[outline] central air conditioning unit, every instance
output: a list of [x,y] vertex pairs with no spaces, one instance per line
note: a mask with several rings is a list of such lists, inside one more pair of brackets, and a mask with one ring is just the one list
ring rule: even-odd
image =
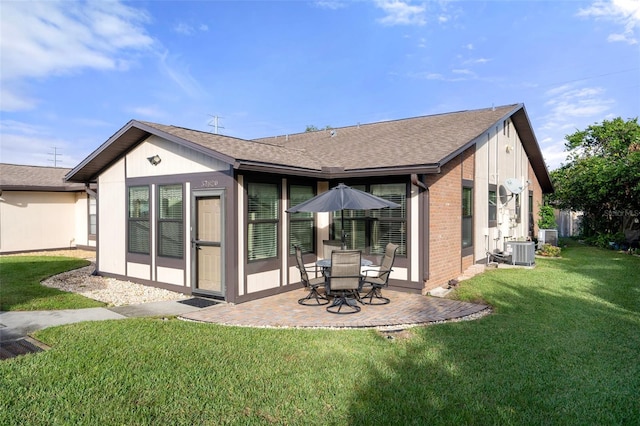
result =
[[558,246],[558,231],[555,229],[540,229],[538,233],[538,242],[540,246],[544,244],[549,244],[553,246]]
[[508,253],[511,255],[512,264],[517,265],[521,265],[532,266],[535,262],[535,242],[517,241],[509,241],[505,243],[506,251]]

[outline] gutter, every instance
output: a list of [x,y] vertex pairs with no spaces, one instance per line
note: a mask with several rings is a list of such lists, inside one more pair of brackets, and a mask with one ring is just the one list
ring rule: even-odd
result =
[[287,174],[331,180],[332,179],[350,178],[380,176],[393,176],[419,174],[436,174],[441,172],[441,167],[439,163],[423,165],[404,167],[369,168],[365,169],[345,169],[342,167],[330,167],[324,166],[319,170],[271,164],[240,161],[235,161],[234,166],[235,170],[248,171],[253,171],[280,174]]

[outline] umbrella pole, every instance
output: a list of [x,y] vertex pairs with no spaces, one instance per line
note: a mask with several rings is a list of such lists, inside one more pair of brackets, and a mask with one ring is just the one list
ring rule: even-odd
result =
[[346,235],[344,227],[344,210],[341,210],[341,238],[342,250],[346,250]]

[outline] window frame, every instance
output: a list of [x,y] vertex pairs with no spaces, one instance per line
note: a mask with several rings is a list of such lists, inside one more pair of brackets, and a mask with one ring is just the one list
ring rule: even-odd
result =
[[[488,193],[488,227],[497,227],[498,200],[498,192],[496,184],[489,184]],[[492,201],[492,193],[494,196],[494,206],[491,205]],[[492,210],[493,212],[493,220],[492,217]]]
[[[407,228],[409,223],[409,209],[407,203],[410,201],[409,184],[403,181],[388,182],[378,181],[364,183],[360,182],[351,184],[347,183],[350,186],[371,193],[371,186],[390,185],[403,185],[405,189],[404,194],[404,214],[402,218],[388,217],[376,217],[371,211],[380,211],[384,209],[364,210],[354,210],[336,211],[331,214],[330,234],[330,238],[339,240],[341,231],[341,214],[345,214],[344,219],[345,225],[349,222],[362,223],[364,230],[364,248],[360,250],[364,256],[379,256],[385,253],[383,247],[380,252],[374,252],[371,250],[372,246],[373,223],[377,222],[381,224],[400,224],[404,231],[404,248],[401,243],[396,255],[397,258],[407,258],[409,246],[409,233]],[[347,216],[352,212],[356,213],[352,216]],[[357,226],[351,226],[351,229],[358,228]]]
[[92,241],[96,240],[97,234],[97,198],[87,193],[87,228],[88,240]]
[[[155,223],[156,227],[155,231],[156,235],[156,243],[157,257],[166,259],[183,260],[185,257],[185,219],[185,189],[183,183],[165,183],[156,185],[157,201]],[[182,232],[180,244],[181,255],[178,256],[163,254],[162,225],[166,223],[177,223]],[[181,201],[180,218],[163,218],[163,213],[161,192],[164,187],[180,187]]]
[[[468,256],[473,254],[474,250],[474,192],[473,181],[463,180],[461,194],[461,246],[462,256]],[[465,245],[465,223],[466,221],[470,222],[470,226],[469,233],[470,233],[469,244]],[[465,193],[469,190],[469,197],[470,205],[468,209],[469,214],[465,214]]]
[[[138,256],[150,256],[151,254],[151,189],[150,185],[143,184],[141,185],[128,185],[127,188],[127,254]],[[131,190],[135,188],[146,188],[147,196],[147,214],[146,218],[134,217],[131,216]],[[131,244],[132,240],[131,225],[133,223],[142,223],[146,221],[147,227],[147,232],[148,236],[147,243],[147,251],[131,251]]]
[[[295,255],[295,249],[292,243],[293,238],[293,229],[292,224],[307,223],[311,223],[311,240],[310,247],[303,247],[302,253],[315,253],[316,243],[317,245],[316,234],[316,214],[314,213],[298,212],[300,213],[290,213],[288,217],[288,234],[289,248],[288,255]],[[290,208],[295,206],[291,204],[292,194],[292,187],[306,187],[311,188],[311,198],[317,194],[317,186],[311,183],[297,182],[293,182],[287,184],[288,198],[287,200],[289,209]],[[302,216],[307,214],[310,216]]]
[[[277,261],[280,256],[281,237],[280,233],[281,225],[281,197],[282,185],[280,182],[269,180],[261,180],[256,179],[245,182],[247,200],[245,208],[245,221],[246,225],[245,244],[245,257],[248,264],[270,264]],[[276,217],[271,219],[250,219],[250,187],[253,185],[266,185],[274,185],[276,189],[276,208],[275,206]],[[273,224],[275,227],[275,245],[274,256],[257,258],[252,259],[250,256],[251,245],[249,237],[249,229],[252,224]],[[253,273],[258,271],[249,271]]]

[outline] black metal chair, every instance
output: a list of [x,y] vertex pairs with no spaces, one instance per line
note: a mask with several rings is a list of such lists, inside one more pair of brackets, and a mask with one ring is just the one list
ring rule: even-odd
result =
[[[328,312],[339,314],[347,314],[360,312],[361,308],[358,304],[359,298],[358,292],[362,284],[362,276],[360,272],[361,266],[361,251],[355,251],[337,250],[332,252],[331,257],[331,268],[328,274],[328,281],[327,290],[333,297],[333,303],[326,308]],[[342,312],[343,307],[348,308]]]
[[[302,284],[310,291],[307,296],[298,300],[298,303],[302,305],[312,305],[312,303],[306,303],[315,300],[315,305],[325,305],[329,303],[329,300],[326,295],[326,284],[325,277],[309,278],[302,256],[302,251],[299,246],[295,246],[297,266],[300,272]],[[325,287],[325,294],[321,294],[318,290],[322,287]]]
[[381,289],[388,286],[388,282],[397,251],[399,246],[391,243],[388,243],[385,248],[385,253],[380,266],[378,270],[367,270],[363,271],[364,275],[363,282],[363,287],[368,285],[372,287],[361,299],[363,304],[374,305],[381,305],[390,303],[390,299],[382,296]]

